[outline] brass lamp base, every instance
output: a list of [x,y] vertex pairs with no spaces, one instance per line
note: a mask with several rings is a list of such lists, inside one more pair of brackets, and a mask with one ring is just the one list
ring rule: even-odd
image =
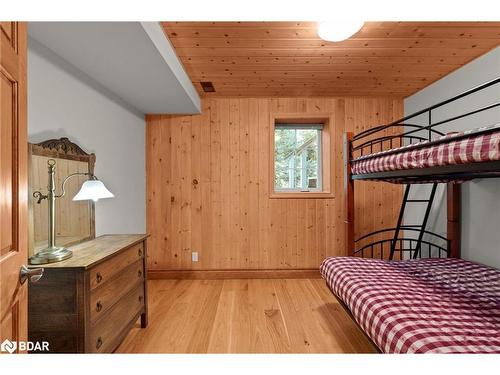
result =
[[36,265],[51,263],[53,263],[65,260],[71,258],[73,254],[71,250],[63,247],[55,247],[51,248],[46,248],[29,258],[29,264]]

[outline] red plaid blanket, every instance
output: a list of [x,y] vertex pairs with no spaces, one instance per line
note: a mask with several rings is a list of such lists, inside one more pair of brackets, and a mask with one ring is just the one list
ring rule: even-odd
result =
[[349,308],[357,322],[379,348],[385,353],[500,353],[500,270],[459,259],[427,259],[400,261],[391,261],[353,257],[333,257],[325,259],[320,268],[321,272],[329,287]]
[[[385,171],[401,170],[439,166],[500,160],[500,130],[485,134],[479,132],[485,128],[472,130],[467,132],[471,136],[457,140],[455,138],[463,133],[452,134],[443,137],[448,141],[439,144],[423,147],[428,141],[406,146],[391,150],[383,151],[368,155],[355,159],[352,163],[352,174],[366,174]],[[399,152],[392,152],[397,149]],[[494,128],[498,128],[497,124]]]

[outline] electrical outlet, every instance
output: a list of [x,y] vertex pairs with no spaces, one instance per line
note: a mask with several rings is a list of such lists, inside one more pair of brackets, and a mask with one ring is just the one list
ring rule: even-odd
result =
[[198,262],[198,252],[194,251],[192,253],[192,262]]

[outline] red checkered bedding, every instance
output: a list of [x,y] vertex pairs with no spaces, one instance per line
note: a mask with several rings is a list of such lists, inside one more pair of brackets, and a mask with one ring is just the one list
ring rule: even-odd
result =
[[[425,147],[427,141],[402,147],[395,149],[383,151],[360,157],[352,161],[352,174],[366,174],[385,171],[401,170],[458,164],[492,161],[500,160],[500,126],[496,125],[492,127],[476,129],[468,131],[464,133],[455,133],[441,137],[447,141]],[[498,130],[485,134],[480,133],[491,128],[498,128]],[[465,134],[470,134],[470,136],[456,140],[456,137]]]
[[445,258],[393,261],[352,257],[332,257],[324,260],[320,268],[322,274],[332,292],[346,304],[357,322],[383,353],[500,353],[500,270],[459,259]]

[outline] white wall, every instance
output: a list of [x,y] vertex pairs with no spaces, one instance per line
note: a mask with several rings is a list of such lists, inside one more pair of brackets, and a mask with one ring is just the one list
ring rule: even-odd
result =
[[[500,179],[484,179],[467,182],[462,185],[462,258],[500,268]],[[405,116],[410,114],[500,76],[500,46],[480,57],[404,100]],[[484,91],[460,100],[433,113],[433,122],[448,118],[467,111],[500,101],[500,86],[498,84]],[[496,109],[443,125],[439,128],[444,132],[470,129],[500,123],[500,108]],[[443,235],[446,233],[446,196],[443,186],[439,187],[436,198],[433,211],[429,220],[429,226],[430,230]],[[423,214],[423,209],[415,208],[405,216],[405,224],[416,224],[420,222]],[[428,196],[429,186],[425,185],[414,186],[412,197],[421,197]],[[411,121],[411,123],[426,124],[427,118],[422,117]]]
[[115,198],[102,200],[96,203],[96,234],[117,233],[145,233],[145,121],[143,115],[109,92],[92,79],[34,40],[30,39],[28,53],[28,121],[29,141],[34,143],[53,138],[67,137],[79,145],[86,151],[96,153],[96,174],[115,195]]

